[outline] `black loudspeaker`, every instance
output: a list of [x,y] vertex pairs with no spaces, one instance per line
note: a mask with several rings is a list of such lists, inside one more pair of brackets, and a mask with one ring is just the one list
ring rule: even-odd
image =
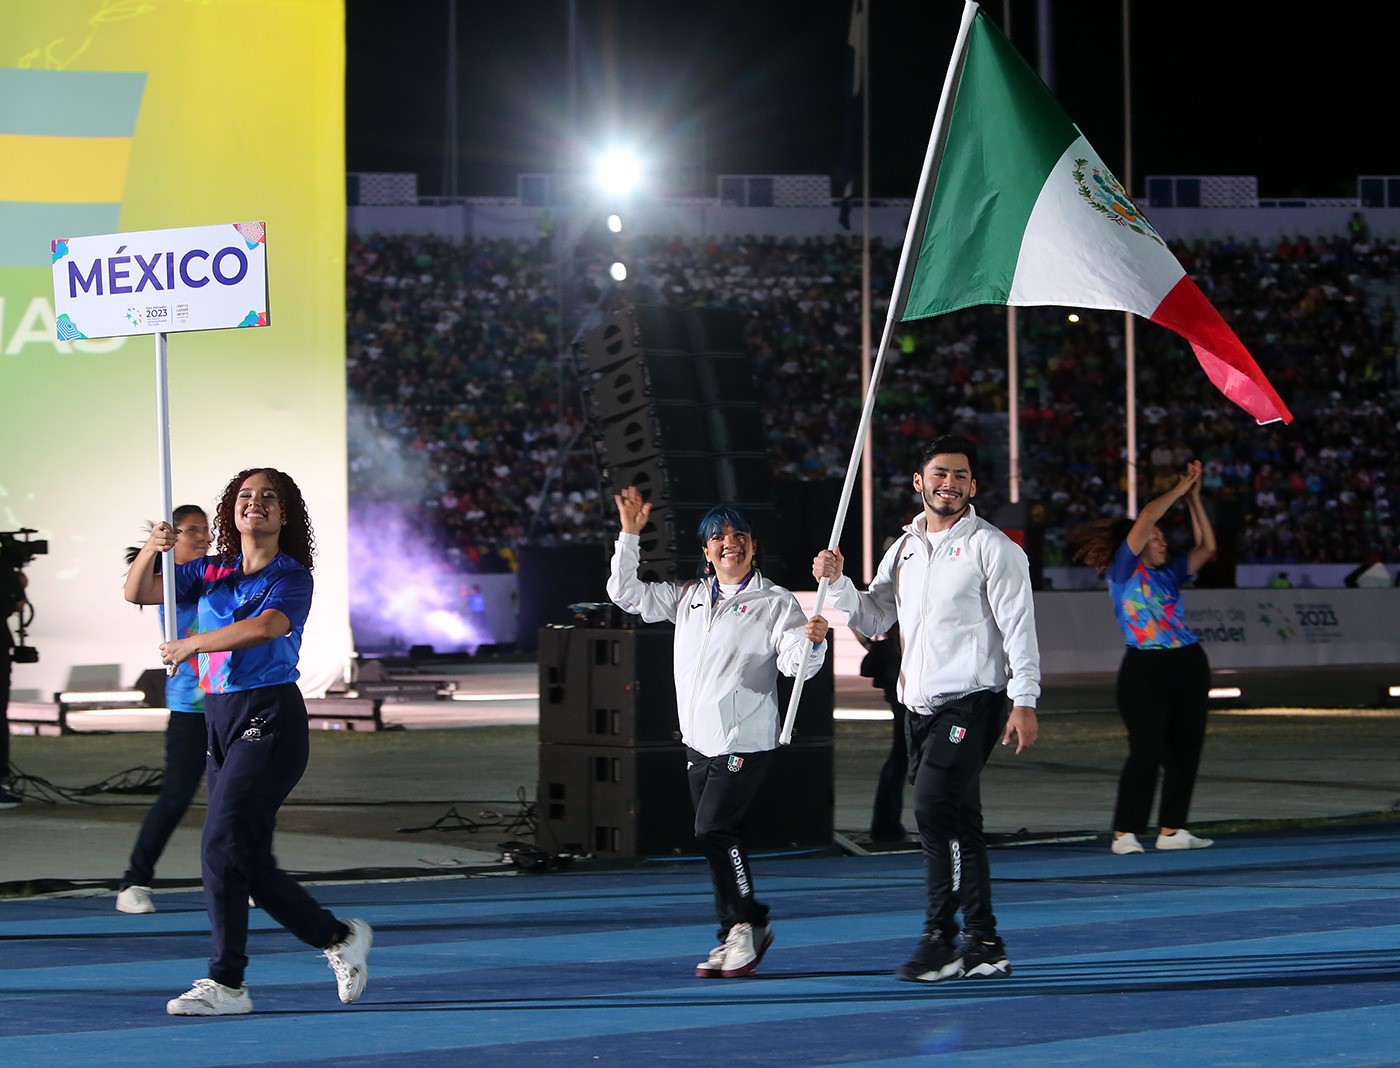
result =
[[649,305],[617,309],[576,345],[592,433],[603,471],[605,498],[630,485],[639,487],[653,507],[653,524],[644,534],[642,575],[649,580],[683,579],[695,571],[701,556],[692,520],[717,503],[735,505],[748,515],[763,549],[760,566],[772,576],[775,563],[786,558],[784,528],[777,522],[762,522],[756,512],[774,507],[772,465],[750,356],[745,352],[745,319],[732,309],[681,309]]
[[[688,855],[696,852],[683,746],[679,744],[673,673],[673,628],[549,627],[538,635],[540,683],[540,771],[537,798],[541,822],[540,841],[545,848],[613,858]],[[834,824],[833,716],[834,688],[832,649],[821,671],[805,684],[795,723],[794,745],[780,748],[773,768],[746,821],[746,837],[752,851],[822,848],[830,843]],[[780,716],[785,714],[793,680],[779,676]]]
[[[686,768],[686,753],[682,747],[635,748],[541,744],[538,796],[541,820],[539,842],[555,852],[582,852],[609,859],[698,855]],[[773,765],[745,820],[745,841],[751,853],[825,848],[831,844],[834,828],[834,762],[832,745],[828,742],[797,744],[777,749]]]
[[622,629],[577,627],[550,627],[540,631],[538,646],[539,684],[539,736],[542,743],[569,745],[636,746],[675,745],[680,740],[672,671],[674,631],[670,628]]

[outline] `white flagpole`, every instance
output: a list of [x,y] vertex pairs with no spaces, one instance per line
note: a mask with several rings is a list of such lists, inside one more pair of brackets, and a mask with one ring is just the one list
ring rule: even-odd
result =
[[[838,546],[870,424],[879,383],[890,339],[907,301],[906,278],[910,253],[920,226],[925,222],[927,201],[931,194],[931,178],[940,162],[954,87],[960,75],[972,24],[978,9],[974,0],[966,0],[960,26],[936,113],[894,283],[894,289],[880,343],[876,355],[828,546],[833,549]],[[790,744],[798,705],[811,664],[796,677],[780,737],[780,744]],[[830,580],[823,577],[819,583],[813,615],[821,614]]]
[[[1135,316],[1130,312],[1125,312],[1125,375],[1126,453],[1125,461],[1128,517],[1136,517],[1138,513],[1137,478],[1138,474],[1137,453]],[[1128,0],[1122,0],[1122,38],[1124,125],[1124,184],[1130,198],[1133,190],[1132,161],[1132,120],[1131,97],[1130,30]]]
[[[859,75],[862,92],[862,152],[861,339],[861,372],[863,389],[868,388],[871,371],[871,325],[872,321],[870,200],[870,161],[871,139],[870,133],[871,91],[869,75],[869,31],[870,11],[867,6],[861,22],[861,68]],[[871,444],[867,438],[862,451],[862,573],[867,584],[873,576],[873,489]]]
[[[167,336],[163,331],[154,334],[156,379],[156,420],[160,489],[161,494],[159,516],[165,521],[173,524],[172,488],[167,353]],[[162,568],[165,641],[174,641],[178,637],[175,596],[175,556],[173,548],[163,553]]]

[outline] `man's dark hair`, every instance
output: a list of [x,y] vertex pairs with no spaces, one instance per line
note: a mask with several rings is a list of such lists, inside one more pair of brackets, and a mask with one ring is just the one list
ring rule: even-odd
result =
[[927,465],[935,456],[945,454],[962,454],[967,456],[970,476],[975,482],[977,475],[977,445],[969,439],[959,435],[945,434],[937,437],[925,448],[921,456],[915,473],[922,474]]

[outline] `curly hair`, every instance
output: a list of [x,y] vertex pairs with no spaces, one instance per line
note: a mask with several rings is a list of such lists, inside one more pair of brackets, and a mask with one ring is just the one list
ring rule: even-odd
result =
[[1073,558],[1096,569],[1101,578],[1106,572],[1115,553],[1133,527],[1135,521],[1126,517],[1107,517],[1072,529],[1068,532],[1067,539],[1070,545],[1078,546]]
[[236,526],[235,509],[239,491],[246,480],[256,474],[265,475],[271,482],[283,511],[284,523],[279,536],[278,549],[294,559],[310,572],[314,569],[315,539],[305,502],[300,489],[289,475],[276,469],[264,467],[244,470],[232,478],[224,489],[216,509],[215,522],[215,548],[218,555],[228,561],[241,552],[240,536]]

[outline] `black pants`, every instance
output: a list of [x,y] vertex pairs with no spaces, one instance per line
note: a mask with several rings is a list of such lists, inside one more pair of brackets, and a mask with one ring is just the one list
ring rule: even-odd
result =
[[208,740],[205,718],[201,713],[172,711],[165,735],[166,756],[163,777],[158,795],[144,819],[121,883],[122,888],[134,885],[150,886],[153,878],[155,866],[174,831],[186,813],[204,775]]
[[902,821],[903,795],[909,767],[907,725],[908,710],[897,701],[890,701],[893,720],[890,752],[879,773],[873,808],[870,832],[873,839],[880,841],[903,841],[905,831]]
[[965,930],[988,941],[995,937],[996,923],[991,903],[990,872],[985,842],[980,797],[980,773],[1004,727],[1010,709],[1004,691],[978,691],[925,716],[912,712],[908,715],[909,779],[914,784],[913,807],[924,855],[927,901],[925,934],[950,939],[958,934],[957,913],[961,907]]
[[346,928],[277,865],[271,849],[277,811],[305,772],[309,756],[308,714],[301,694],[293,683],[234,693],[205,696],[209,746],[208,773],[208,805],[202,845],[204,890],[213,943],[208,977],[227,986],[241,986],[247,962],[249,895],[276,921],[307,945],[324,948],[342,939]]
[[744,818],[766,775],[776,751],[733,754],[709,757],[687,747],[688,780],[695,813],[695,835],[710,868],[719,925],[718,938],[723,941],[735,923],[766,925],[769,909],[754,897],[754,882],[742,836]]
[[1173,649],[1148,650],[1127,648],[1117,677],[1117,704],[1128,733],[1129,752],[1121,772],[1113,822],[1114,831],[1144,833],[1148,824],[1159,768],[1164,771],[1158,825],[1177,829],[1186,825],[1205,735],[1210,671],[1207,656],[1198,643]]

